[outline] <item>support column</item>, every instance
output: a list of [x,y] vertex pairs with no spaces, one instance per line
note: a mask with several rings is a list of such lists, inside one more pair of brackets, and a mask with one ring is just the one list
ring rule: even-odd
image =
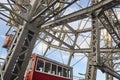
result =
[[[91,41],[91,47],[92,53],[88,55],[88,60],[86,73],[85,78],[85,80],[96,80],[96,78],[97,70],[96,65],[100,64],[100,50],[99,52],[100,46],[100,41],[99,43],[100,37],[100,33],[99,35],[100,32],[99,31],[98,20],[96,16],[98,16],[96,14],[98,13],[92,12],[91,17],[92,15],[92,26]],[[98,2],[98,0],[92,0],[93,5],[94,4]]]
[[[112,47],[112,39],[110,35],[106,29],[105,32],[105,42],[106,48]],[[110,54],[109,52],[107,56],[107,53],[106,56],[107,58],[111,58],[109,62],[108,60],[108,66],[113,69],[113,63],[112,56],[113,58],[112,51]],[[113,76],[107,73],[106,74],[106,80],[113,80]],[[113,22],[112,17],[111,10],[109,10],[107,14],[109,17],[110,19],[111,17],[111,22]]]
[[8,52],[8,54],[6,60],[2,69],[3,73],[4,80],[23,80],[25,71],[27,66],[32,53],[32,51],[34,47],[34,45],[37,39],[37,35],[39,34],[39,29],[35,29],[34,27],[34,31],[32,28],[31,30],[32,26],[26,24],[23,28],[23,26],[20,26],[16,34]]

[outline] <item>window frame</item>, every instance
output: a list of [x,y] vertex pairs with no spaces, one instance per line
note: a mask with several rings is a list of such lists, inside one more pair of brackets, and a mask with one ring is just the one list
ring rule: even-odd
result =
[[[67,65],[62,64],[49,60],[45,59],[41,57],[38,57],[36,61],[36,64],[35,71],[42,73],[48,74],[51,75],[65,78],[70,79],[72,79],[73,75],[73,74],[72,71],[73,73],[72,69],[73,71],[72,67],[67,66],[69,67],[65,66]],[[43,66],[43,70],[41,71],[37,70],[37,66],[38,60],[39,60],[43,61],[44,65]],[[46,63],[49,63],[50,65],[50,71],[49,72],[45,72],[45,67]],[[52,73],[52,68],[54,64],[56,66],[56,70],[55,73]],[[62,71],[61,75],[58,74],[58,70],[59,72],[58,67],[61,67],[62,69],[62,70],[61,73]],[[67,73],[66,71],[66,76],[63,75],[63,69],[66,69]],[[69,71],[69,72],[68,73],[68,71]]]
[[[37,58],[36,63],[35,71],[36,71],[40,72],[44,72],[45,66],[45,61],[39,58]],[[37,70],[38,60],[43,61],[43,67],[42,71],[41,70]]]

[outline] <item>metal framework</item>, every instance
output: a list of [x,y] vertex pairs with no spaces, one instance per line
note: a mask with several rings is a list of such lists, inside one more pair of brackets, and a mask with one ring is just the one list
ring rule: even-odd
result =
[[[82,54],[86,55],[88,59],[87,64],[86,72],[85,76],[85,80],[96,80],[97,73],[97,69],[99,69],[103,72],[106,73],[106,80],[113,80],[113,77],[120,79],[119,69],[120,61],[119,63],[120,55],[120,20],[117,12],[120,12],[120,0],[66,0],[6,0],[6,4],[1,1],[0,2],[0,19],[4,21],[15,30],[15,35],[10,47],[8,50],[8,53],[1,70],[1,79],[6,80],[23,80],[25,71],[28,64],[29,59],[35,46],[41,42],[42,42],[47,45],[47,46],[44,52],[43,56],[47,56],[48,52],[49,52],[50,48],[53,48],[68,52],[69,52],[67,64],[65,65],[70,65],[72,64],[72,60],[75,54]],[[112,40],[108,40],[108,36],[103,34],[103,30],[107,30],[108,34],[109,36],[110,34]],[[73,7],[77,6],[76,11],[72,10],[70,14],[69,10],[71,8],[75,8]],[[110,41],[107,45],[111,44],[110,46],[106,46],[105,41]],[[87,4],[83,3],[81,3],[85,1],[88,2]],[[79,23],[78,25],[76,24]],[[104,41],[105,43],[102,42]]]

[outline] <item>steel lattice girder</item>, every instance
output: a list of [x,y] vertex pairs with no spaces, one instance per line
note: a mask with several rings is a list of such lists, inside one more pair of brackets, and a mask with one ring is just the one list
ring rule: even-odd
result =
[[[24,25],[20,26],[19,25],[19,29],[17,31],[12,44],[11,45],[9,50],[8,51],[8,55],[3,66],[3,74],[4,80],[11,80],[15,79],[17,80],[21,80],[23,79],[26,68],[29,61],[29,59],[32,53],[32,51],[34,47],[34,45],[37,39],[37,35],[39,35],[40,28],[38,28],[38,24],[30,23],[26,23],[25,21]],[[75,1],[71,1],[71,3],[66,5],[67,6],[63,7],[64,8],[59,11],[59,12],[70,6],[72,4],[78,0],[73,0]],[[49,16],[51,15],[48,16],[49,18],[50,19],[54,17],[55,16],[53,12],[52,14],[54,15],[50,17]],[[28,15],[27,17],[32,17]],[[3,8],[6,8],[7,9],[7,8],[3,6]],[[12,12],[15,14],[17,13]],[[47,7],[49,7],[48,5]],[[31,12],[30,14],[32,14]],[[26,17],[25,15],[24,17]],[[42,24],[41,22],[40,24]],[[8,9],[9,10],[9,7]]]
[[118,0],[104,0],[94,5],[80,10],[70,14],[62,17],[58,19],[51,21],[43,25],[42,24],[42,28],[44,28],[52,26],[52,27],[55,26],[63,25],[64,24],[78,20],[88,17],[92,14],[90,13],[94,11],[101,10],[103,8],[105,9],[103,10],[109,9],[115,6],[120,4],[120,1]]

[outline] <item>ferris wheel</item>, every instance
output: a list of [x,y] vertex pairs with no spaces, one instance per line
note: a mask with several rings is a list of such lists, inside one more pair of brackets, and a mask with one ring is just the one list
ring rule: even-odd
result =
[[119,69],[120,37],[120,28],[119,23],[120,25],[119,17],[120,7],[119,9],[120,1],[118,0],[7,0],[5,1],[0,1],[0,19],[5,22],[4,23],[8,27],[5,34],[6,36],[5,43],[4,41],[3,47],[6,48],[6,58],[3,64],[2,65],[2,74],[4,79],[7,80],[12,80],[17,79],[15,80],[23,79],[31,54],[34,53],[38,54],[44,57],[46,57],[59,62],[65,65],[73,67],[73,77],[75,76],[74,80],[81,80],[81,78],[87,80],[98,80],[97,73],[98,69],[100,69],[101,70],[100,75],[102,71],[106,73],[106,80],[113,79],[114,77],[120,79],[119,73]]

